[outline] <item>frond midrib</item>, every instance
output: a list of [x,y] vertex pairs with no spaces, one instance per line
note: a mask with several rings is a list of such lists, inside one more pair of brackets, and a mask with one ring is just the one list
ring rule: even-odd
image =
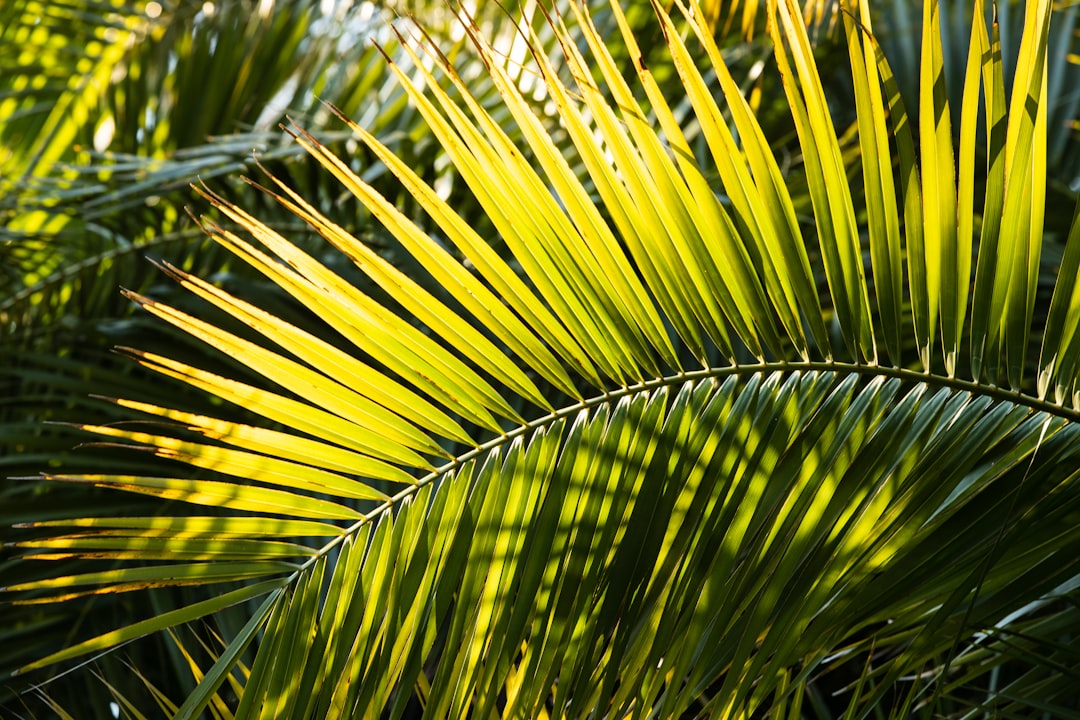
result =
[[479,458],[535,431],[549,426],[558,421],[571,418],[583,411],[614,402],[622,398],[688,382],[764,373],[828,372],[890,378],[956,392],[966,392],[998,402],[1007,402],[1068,421],[1080,421],[1080,411],[1057,404],[1020,391],[1011,390],[987,383],[961,379],[942,374],[881,365],[831,361],[778,361],[713,367],[676,373],[613,389],[561,408],[518,426],[473,448],[438,467],[381,503],[326,544],[294,573],[293,578],[299,577],[304,571],[346,539],[353,536],[364,526],[374,522],[382,514],[398,506],[425,487]]

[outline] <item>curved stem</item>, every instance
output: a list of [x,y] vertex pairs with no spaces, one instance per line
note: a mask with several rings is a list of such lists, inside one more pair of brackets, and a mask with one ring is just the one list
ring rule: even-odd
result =
[[832,372],[890,378],[984,396],[1000,402],[1007,402],[1071,421],[1080,421],[1080,412],[1033,396],[991,385],[897,367],[827,361],[799,361],[795,362],[771,362],[710,368],[683,372],[621,387],[557,410],[506,432],[468,451],[430,472],[383,502],[330,541],[296,571],[294,577],[303,572],[319,558],[381,514],[399,504],[425,486],[519,437],[586,410],[636,394],[691,381],[775,372]]

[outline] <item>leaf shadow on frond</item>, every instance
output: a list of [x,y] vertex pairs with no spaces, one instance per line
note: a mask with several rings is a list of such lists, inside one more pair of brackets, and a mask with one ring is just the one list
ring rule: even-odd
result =
[[[1076,703],[1067,650],[1040,661],[1009,637],[1053,648],[1076,627],[1071,598],[1080,569],[1077,400],[1080,314],[1075,313],[1080,221],[1074,218],[1048,306],[1037,314],[1045,189],[1048,2],[1031,3],[1009,109],[991,32],[976,23],[958,124],[974,127],[981,103],[1010,171],[990,160],[981,227],[975,226],[973,133],[952,139],[939,34],[926,25],[918,113],[906,112],[889,64],[873,38],[867,3],[842,19],[852,76],[863,196],[857,196],[798,5],[782,0],[769,4],[769,33],[803,159],[811,227],[801,220],[775,154],[706,24],[679,4],[688,35],[658,6],[656,17],[708,155],[696,154],[648,64],[621,67],[581,4],[551,22],[562,65],[533,36],[533,60],[574,154],[570,161],[477,23],[463,25],[516,128],[513,136],[441,53],[408,41],[388,66],[490,224],[478,230],[433,185],[368,129],[350,121],[358,143],[381,161],[431,223],[418,223],[314,134],[295,129],[295,140],[370,212],[439,289],[417,281],[272,172],[260,190],[350,259],[371,285],[359,287],[253,212],[204,187],[200,193],[222,218],[203,221],[210,237],[323,322],[317,332],[180,267],[161,265],[180,287],[231,319],[228,328],[173,302],[128,293],[149,314],[245,366],[258,385],[209,368],[205,359],[132,349],[138,364],[263,419],[251,422],[133,398],[114,402],[166,425],[85,424],[81,430],[182,463],[191,474],[49,473],[48,480],[186,503],[188,514],[84,517],[30,523],[44,537],[17,544],[24,557],[135,560],[106,574],[84,571],[8,586],[15,599],[43,599],[89,585],[103,592],[233,579],[229,589],[152,615],[24,666],[31,672],[231,608],[249,612],[177,715],[197,716],[231,677],[241,688],[234,714],[315,717],[424,713],[428,716],[793,716],[809,701],[819,712],[929,717],[978,707],[991,712]],[[612,4],[621,43],[634,58],[635,32]],[[724,109],[694,58],[708,57]],[[707,165],[726,191],[721,199],[699,165]],[[251,672],[234,673],[252,647]]]

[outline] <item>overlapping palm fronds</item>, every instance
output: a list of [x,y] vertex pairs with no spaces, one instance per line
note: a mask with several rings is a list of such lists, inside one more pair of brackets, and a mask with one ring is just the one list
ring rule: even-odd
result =
[[[1055,4],[1055,21],[1048,38],[1047,87],[1047,163],[1048,187],[1054,206],[1068,203],[1080,187],[1080,89],[1080,36],[1077,32],[1077,22],[1080,17],[1080,4],[1067,1]],[[893,68],[900,91],[911,107],[917,107],[922,9],[918,3],[890,0],[873,6],[879,29],[878,39]],[[950,101],[956,107],[961,102],[970,37],[973,29],[973,8],[970,0],[949,0],[940,4],[936,22],[940,24],[942,40],[942,54]],[[1025,6],[1024,2],[1002,2],[982,5],[982,23],[993,22],[998,31],[1006,89],[1010,89],[1023,34]],[[1069,218],[1065,212],[1047,218],[1053,232],[1065,232]],[[978,142],[979,152],[987,153],[987,142],[980,128]]]
[[[93,395],[129,392],[159,403],[177,395],[109,349],[115,345],[162,343],[177,353],[201,352],[183,333],[169,333],[137,313],[118,290],[122,287],[185,303],[145,258],[161,257],[232,287],[244,287],[249,297],[295,322],[305,321],[304,311],[274,297],[273,286],[234,262],[189,219],[184,209],[196,197],[188,185],[195,178],[228,180],[232,196],[260,206],[263,219],[308,248],[315,237],[302,223],[239,181],[238,172],[258,161],[303,190],[307,198],[375,246],[385,239],[367,230],[366,211],[344,216],[341,190],[277,125],[288,116],[323,126],[331,113],[320,101],[332,101],[382,139],[422,175],[453,197],[460,195],[433,142],[369,39],[374,34],[389,54],[399,54],[387,12],[369,4],[294,2],[104,2],[93,0],[47,3],[18,0],[0,5],[0,51],[8,61],[0,64],[0,273],[0,524],[4,543],[36,536],[11,524],[116,508],[115,499],[84,491],[10,479],[48,468],[91,471],[102,467],[152,473],[153,458],[70,452],[85,437],[62,424],[96,417],[105,422],[125,417]],[[70,644],[72,631],[114,627],[131,609],[113,598],[99,598],[91,612],[69,606],[9,607],[0,649],[0,671],[6,674],[40,649]],[[0,553],[1,585],[40,577],[6,547]],[[488,22],[493,35],[516,33],[517,21],[501,14]],[[352,133],[341,130],[319,134],[322,141],[344,152]],[[368,171],[364,176],[389,195],[400,190],[390,179]],[[470,44],[460,39],[444,50],[460,63]],[[476,91],[484,104],[493,105],[499,97],[490,86]],[[213,409],[195,392],[185,401],[204,412]],[[125,508],[134,514],[153,512],[134,498]],[[10,688],[2,687],[0,703],[8,701]],[[369,163],[357,152],[354,167]]]
[[[184,509],[153,516],[108,515],[31,523],[49,536],[20,543],[28,558],[84,558],[81,570],[7,588],[13,600],[34,602],[192,585],[221,590],[27,664],[25,671],[73,660],[238,605],[250,611],[176,715],[191,718],[209,705],[224,716],[780,717],[874,712],[894,717],[1075,711],[1075,603],[1080,569],[1078,412],[1080,222],[1074,217],[1045,319],[1036,309],[1044,222],[1049,1],[1029,2],[1011,96],[1006,94],[995,28],[973,22],[961,104],[948,104],[935,3],[926,1],[918,116],[907,115],[863,2],[844,15],[862,159],[854,193],[799,8],[793,0],[772,0],[769,32],[804,159],[813,219],[801,223],[780,167],[699,11],[676,5],[692,32],[685,37],[660,6],[657,18],[709,156],[698,161],[646,63],[636,61],[631,83],[607,49],[618,41],[637,60],[641,49],[615,3],[619,40],[599,36],[584,8],[550,20],[563,52],[562,67],[539,49],[532,58],[580,166],[572,166],[477,26],[464,24],[516,128],[518,142],[477,100],[435,47],[423,42],[401,45],[413,62],[389,65],[509,253],[501,255],[438,191],[366,128],[350,124],[358,140],[400,182],[435,229],[429,233],[315,137],[295,128],[296,141],[379,220],[417,270],[406,275],[284,181],[270,175],[264,192],[353,262],[369,283],[361,289],[252,213],[205,188],[200,191],[222,217],[203,219],[209,235],[334,331],[317,333],[166,262],[162,270],[232,323],[208,322],[196,310],[129,293],[149,314],[218,349],[259,386],[200,360],[126,348],[139,365],[264,418],[256,424],[131,396],[114,404],[151,422],[82,426],[110,448],[122,443],[181,464],[173,477],[135,473],[55,474],[48,479],[174,501]],[[994,151],[980,168],[972,145],[980,122]],[[723,95],[716,99],[695,60],[705,54]],[[227,680],[240,694],[233,708],[218,693]]]

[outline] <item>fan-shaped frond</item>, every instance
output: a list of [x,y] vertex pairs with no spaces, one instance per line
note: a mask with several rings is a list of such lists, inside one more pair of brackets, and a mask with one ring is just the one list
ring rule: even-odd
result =
[[[980,689],[980,710],[1008,712],[1043,690],[1042,703],[1071,703],[1067,650],[1034,661],[1023,649],[1052,646],[1076,627],[1060,601],[1080,575],[1075,304],[1080,222],[1074,220],[1045,322],[1036,312],[1045,192],[1047,2],[1030,2],[1012,94],[1006,104],[999,48],[985,26],[975,22],[962,105],[948,106],[934,2],[926,1],[919,114],[908,116],[874,36],[867,6],[851,7],[844,24],[855,91],[865,208],[858,206],[798,5],[773,0],[769,33],[804,159],[813,217],[800,219],[781,168],[697,8],[677,8],[693,32],[685,37],[660,6],[657,18],[709,154],[701,164],[646,63],[635,61],[632,85],[583,8],[549,19],[564,56],[560,66],[530,37],[534,63],[584,173],[572,165],[477,24],[464,24],[520,135],[511,135],[429,43],[402,43],[412,62],[387,61],[508,252],[501,254],[413,169],[363,126],[350,127],[432,220],[430,233],[312,135],[296,129],[296,140],[382,224],[419,269],[409,276],[272,174],[264,192],[350,259],[371,283],[361,288],[245,209],[204,188],[203,195],[231,224],[203,221],[214,240],[320,318],[333,334],[316,333],[168,263],[162,269],[232,324],[210,322],[191,310],[129,293],[148,313],[204,342],[264,380],[259,386],[194,360],[126,349],[140,365],[264,418],[259,424],[192,412],[175,403],[116,400],[151,423],[82,426],[108,448],[123,444],[196,469],[196,478],[101,472],[50,479],[176,501],[191,510],[158,517],[113,516],[32,522],[45,536],[18,543],[28,558],[85,558],[85,571],[8,586],[16,603],[171,586],[227,584],[215,593],[27,664],[26,671],[89,654],[242,603],[252,611],[177,715],[195,717],[230,677],[242,690],[236,716],[325,717],[372,715],[559,717],[794,716],[827,676],[854,678],[843,701],[853,713],[931,714],[968,698],[957,677]],[[966,131],[981,118],[993,145],[978,231],[973,223],[975,163]],[[1021,659],[1022,674],[1007,692],[980,683],[991,667]],[[719,80],[719,103],[694,59],[703,52]],[[637,59],[634,31],[612,4],[622,41]],[[233,671],[258,636],[251,674]],[[964,129],[957,149],[949,109]]]

